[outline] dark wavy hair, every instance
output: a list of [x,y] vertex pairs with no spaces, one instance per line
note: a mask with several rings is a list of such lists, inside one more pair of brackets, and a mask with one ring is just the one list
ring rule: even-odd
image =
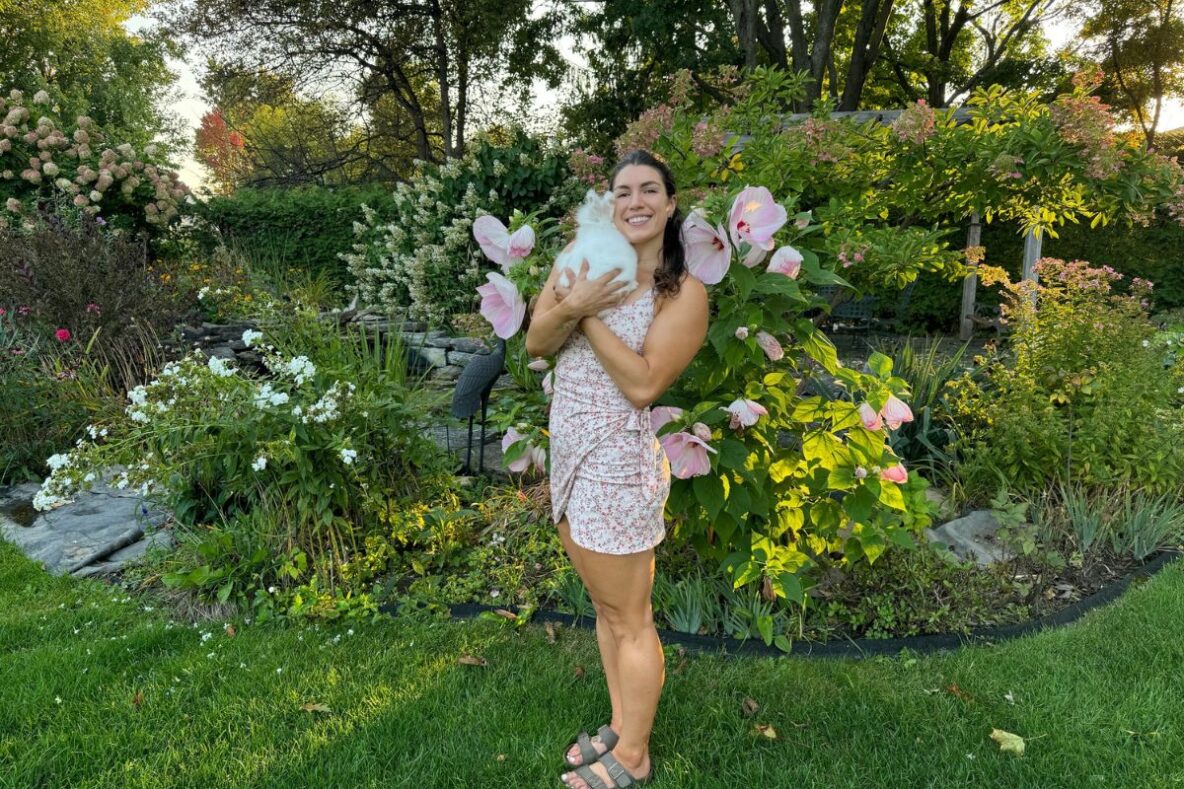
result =
[[[685,252],[681,236],[681,229],[683,222],[683,213],[676,203],[675,210],[669,218],[664,230],[661,255],[662,261],[655,273],[655,291],[657,296],[668,297],[678,295],[682,281],[687,270]],[[637,149],[627,153],[619,159],[609,177],[609,189],[612,190],[618,175],[626,166],[639,165],[651,167],[661,174],[667,196],[673,198],[677,192],[672,174],[668,166],[646,150]]]

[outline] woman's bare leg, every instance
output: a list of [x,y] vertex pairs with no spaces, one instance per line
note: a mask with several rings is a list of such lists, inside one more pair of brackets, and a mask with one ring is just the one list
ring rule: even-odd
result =
[[[619,734],[621,729],[621,699],[617,667],[617,648],[615,639],[605,619],[597,609],[596,628],[596,635],[606,679],[611,706],[610,727]],[[566,515],[558,524],[559,534],[575,570],[587,586],[583,565],[583,555],[588,552],[571,541],[570,526]],[[578,764],[581,757],[578,746],[573,746],[567,755],[569,763],[574,759]],[[593,736],[594,743],[599,743],[599,737]],[[594,597],[593,604],[597,606]]]
[[[631,774],[641,778],[650,771],[649,740],[664,679],[664,655],[653,621],[651,599],[654,570],[654,550],[625,555],[599,554],[573,545],[582,576],[597,607],[598,619],[606,622],[616,646],[616,659],[620,697],[620,739],[612,753]],[[584,781],[570,772],[565,778],[573,787],[584,787]],[[610,780],[603,765],[598,763],[591,767],[606,780]]]

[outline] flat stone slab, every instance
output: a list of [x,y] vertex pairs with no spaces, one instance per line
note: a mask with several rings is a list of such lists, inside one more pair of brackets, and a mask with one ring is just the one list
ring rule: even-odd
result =
[[140,557],[153,545],[172,546],[173,538],[169,532],[158,528],[169,518],[168,512],[148,509],[136,491],[116,489],[104,484],[96,485],[93,491],[79,493],[69,502],[50,511],[38,512],[32,509],[31,502],[40,485],[36,483],[27,483],[0,490],[0,537],[12,543],[33,560],[41,562],[51,574],[65,574],[69,568],[97,551],[111,546],[134,529],[143,528],[146,536],[106,557],[99,566],[106,572],[114,572]]
[[946,546],[956,555],[963,560],[972,560],[982,566],[1006,560],[1010,555],[994,538],[1001,526],[990,510],[978,510],[933,529],[927,529],[926,534],[931,542]]

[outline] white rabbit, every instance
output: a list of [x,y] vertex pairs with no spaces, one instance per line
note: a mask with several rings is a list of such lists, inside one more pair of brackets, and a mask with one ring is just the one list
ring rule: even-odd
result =
[[569,286],[574,283],[583,259],[588,261],[587,279],[595,279],[614,269],[620,269],[621,273],[613,280],[626,283],[625,294],[637,288],[637,255],[632,245],[613,223],[613,207],[614,197],[610,191],[600,195],[594,190],[589,190],[576,215],[578,226],[574,244],[558,255],[555,266],[560,270],[559,280]]

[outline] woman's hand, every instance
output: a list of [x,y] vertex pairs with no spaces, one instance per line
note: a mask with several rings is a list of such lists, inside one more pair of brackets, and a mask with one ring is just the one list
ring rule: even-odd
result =
[[586,260],[581,263],[579,272],[574,281],[570,286],[564,284],[562,280],[570,278],[568,272],[564,272],[553,285],[553,291],[556,301],[562,304],[566,312],[573,317],[580,318],[591,316],[618,305],[627,298],[629,291],[625,290],[626,283],[614,280],[616,276],[621,273],[621,269],[614,269],[595,279],[588,279],[588,264]]

